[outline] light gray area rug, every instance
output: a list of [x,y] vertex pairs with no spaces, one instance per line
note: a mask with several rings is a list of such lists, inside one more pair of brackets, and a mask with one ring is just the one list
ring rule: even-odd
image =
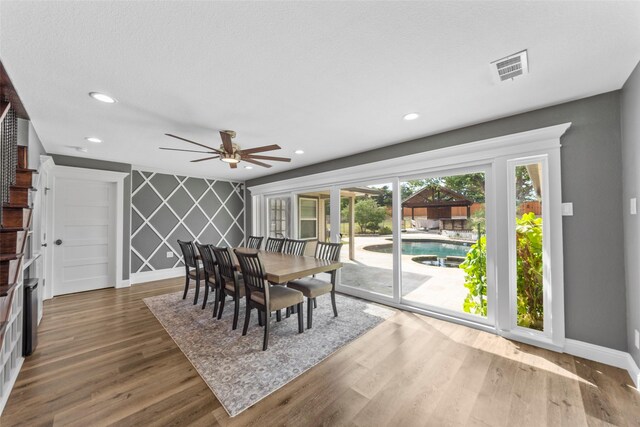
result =
[[[246,337],[241,335],[244,318],[244,302],[241,303],[238,329],[232,332],[233,305],[228,298],[222,320],[212,319],[212,303],[203,311],[200,304],[194,306],[192,293],[183,301],[179,292],[144,299],[145,303],[191,362],[229,414],[233,417],[294,379],[329,356],[334,352],[393,315],[392,310],[361,300],[340,295],[336,296],[339,316],[334,319],[329,295],[319,297],[313,315],[313,327],[298,335],[297,314],[285,319],[277,323],[273,313],[268,350],[262,352],[263,330],[257,323],[257,311],[253,309],[251,322]],[[306,302],[304,317],[306,329]]]

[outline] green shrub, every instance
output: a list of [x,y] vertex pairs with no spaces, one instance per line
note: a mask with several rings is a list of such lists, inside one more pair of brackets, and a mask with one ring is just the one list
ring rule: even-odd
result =
[[487,316],[487,301],[486,294],[487,290],[486,267],[486,236],[481,236],[479,240],[471,246],[471,250],[467,253],[465,261],[459,265],[466,273],[464,286],[469,290],[469,292],[463,303],[463,309],[465,312],[483,316]]
[[[516,220],[517,282],[517,325],[539,330],[543,330],[543,263],[542,218],[536,218],[535,213],[528,213]],[[486,267],[486,236],[482,236],[471,248],[467,255],[465,260],[460,266],[465,272],[465,286],[469,292],[463,303],[464,312],[487,316],[487,303],[486,294],[487,290]]]
[[384,226],[379,229],[379,234],[381,235],[385,235],[392,234],[392,230],[391,228],[387,226]]
[[536,218],[535,213],[527,213],[516,221],[517,276],[517,287],[518,325],[543,331],[543,251],[542,218]]

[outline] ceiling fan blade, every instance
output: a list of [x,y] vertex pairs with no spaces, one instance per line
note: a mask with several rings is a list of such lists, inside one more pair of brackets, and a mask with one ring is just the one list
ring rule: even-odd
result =
[[243,157],[245,158],[265,160],[275,161],[290,162],[291,160],[290,158],[278,157],[271,156],[255,155],[250,154],[246,156],[248,157]]
[[233,147],[231,135],[225,132],[221,131],[220,130],[220,134],[225,152],[230,153],[234,152],[233,151]]
[[218,156],[217,154],[216,156],[199,159],[193,160],[190,162],[199,162],[214,159],[220,158],[219,154]]
[[273,167],[270,165],[256,160],[252,160],[249,158],[243,158],[243,162],[244,161],[258,165],[264,167],[269,168]]
[[242,155],[260,152],[276,150],[281,149],[280,145],[274,144],[272,145],[264,146],[246,149],[244,150],[239,151]]
[[237,163],[229,163],[230,167],[231,168],[233,169],[237,168]]
[[164,135],[171,137],[185,141],[208,149],[214,151],[212,152],[220,153],[220,150],[189,140],[172,134],[167,133]]
[[166,150],[177,151],[188,152],[201,153],[210,154],[214,154],[214,152],[212,151],[203,151],[195,150],[179,149],[173,148],[159,147],[159,149]]

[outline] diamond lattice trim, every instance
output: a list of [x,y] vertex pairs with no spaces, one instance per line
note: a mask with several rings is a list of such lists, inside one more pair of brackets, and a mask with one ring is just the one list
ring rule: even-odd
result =
[[[173,232],[182,225],[189,233],[194,241],[199,241],[199,237],[211,227],[222,237],[216,242],[204,242],[220,246],[231,246],[232,233],[239,229],[242,234],[242,242],[245,242],[244,224],[239,223],[245,209],[243,197],[239,196],[238,192],[242,192],[241,183],[201,179],[208,188],[196,198],[189,190],[185,184],[189,180],[199,179],[182,176],[170,175],[179,184],[164,198],[151,181],[154,176],[162,174],[134,170],[136,181],[143,180],[132,193],[132,211],[139,215],[143,222],[132,234],[132,243],[131,252],[137,256],[142,262],[140,266],[134,273],[145,271],[145,267],[152,270],[156,270],[151,260],[158,251],[166,245],[175,254],[176,258],[173,268],[183,265],[182,254],[170,244],[169,239]],[[151,224],[150,219],[165,205],[178,221],[169,232],[163,235]],[[140,210],[147,210],[133,203],[134,196],[145,188],[149,188],[161,199],[161,203],[148,215],[144,215]],[[141,249],[134,247],[133,240],[146,226],[160,238],[159,244],[149,254],[143,254]],[[193,203],[183,216],[179,215],[169,202],[174,194],[181,189],[185,191]],[[199,210],[207,220],[206,225],[200,230],[193,230],[184,222],[194,209]],[[221,229],[219,224],[214,223],[214,217],[224,209],[233,220],[227,229]],[[215,212],[208,212],[199,204],[207,197],[213,197],[219,199],[220,205]],[[234,189],[227,196],[221,195],[215,191],[214,185],[218,182],[228,184]],[[233,197],[238,197],[242,200],[241,209],[235,215],[227,205]]]

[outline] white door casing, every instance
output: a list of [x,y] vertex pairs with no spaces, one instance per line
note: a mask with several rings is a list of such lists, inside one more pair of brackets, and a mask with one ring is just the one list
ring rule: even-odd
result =
[[[50,298],[56,295],[114,286],[121,287],[129,285],[122,279],[123,239],[123,181],[127,173],[60,166],[54,166],[49,177],[50,197],[47,197],[47,211],[51,213],[47,219],[48,227],[46,265],[45,278],[50,285],[46,290],[46,296]],[[60,246],[54,244],[57,239],[63,240]]]

